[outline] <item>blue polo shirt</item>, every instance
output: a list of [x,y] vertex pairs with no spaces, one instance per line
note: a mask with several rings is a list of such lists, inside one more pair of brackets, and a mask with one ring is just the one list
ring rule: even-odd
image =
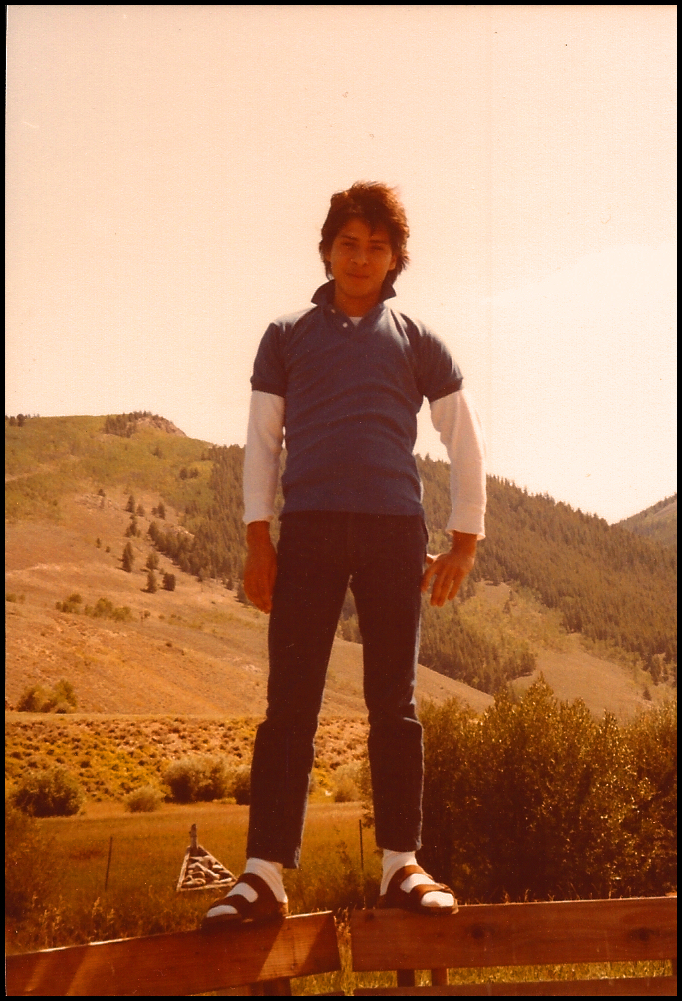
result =
[[386,305],[385,300],[395,295],[392,286],[385,284],[382,301],[355,325],[344,313],[334,307],[334,281],[318,289],[308,309],[276,320],[268,328],[258,349],[251,381],[252,389],[280,396],[285,400],[285,441],[287,457],[282,483],[285,501],[282,514],[297,511],[334,511],[406,515],[423,514],[421,485],[413,453],[417,431],[417,415],[425,397],[431,402],[461,389],[463,376],[444,344],[425,325]]

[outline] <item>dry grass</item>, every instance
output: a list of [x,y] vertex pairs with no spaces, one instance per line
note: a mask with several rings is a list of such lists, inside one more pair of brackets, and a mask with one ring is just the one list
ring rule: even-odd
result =
[[[7,591],[18,600],[6,602],[6,698],[14,705],[26,687],[36,683],[49,688],[64,676],[75,686],[81,709],[87,712],[211,714],[234,717],[264,714],[267,676],[267,617],[236,602],[235,595],[215,580],[202,582],[180,571],[161,555],[158,573],[175,572],[177,582],[176,591],[147,594],[145,562],[151,547],[143,538],[132,540],[137,557],[133,574],[122,572],[120,561],[128,519],[126,494],[107,496],[107,507],[100,510],[96,494],[61,500],[68,510],[69,527],[25,521],[6,526]],[[364,716],[361,647],[338,639],[332,652],[323,712],[331,716]],[[421,667],[418,690],[420,697],[439,702],[456,695],[481,712],[492,702],[491,697]],[[59,612],[54,606],[76,591],[92,606],[103,596],[117,607],[129,606],[133,616],[127,623]],[[146,511],[156,500],[143,497]],[[149,519],[139,518],[143,530]]]
[[[42,770],[59,764],[75,775],[88,796],[87,811],[93,803],[121,799],[130,792],[148,784],[162,788],[164,770],[170,762],[191,754],[224,756],[231,767],[249,764],[257,721],[253,718],[225,719],[211,717],[78,714],[63,717],[40,714],[6,713],[5,777],[10,786],[18,782],[27,769]],[[317,780],[316,799],[322,799],[332,790],[335,772],[340,767],[362,759],[366,744],[366,725],[362,719],[331,717],[321,722],[316,741],[315,775]]]
[[[236,875],[244,865],[248,807],[197,803],[190,806],[167,805],[154,814],[127,814],[122,807],[101,806],[90,815],[71,818],[54,818],[38,822],[39,831],[47,836],[44,863],[53,875],[52,888],[42,896],[23,921],[6,923],[6,938],[9,951],[23,951],[83,942],[195,928],[218,892],[175,893],[175,889],[189,838],[190,825],[196,823],[200,843]],[[358,804],[310,804],[300,869],[285,876],[292,914],[361,905],[365,883],[372,898],[378,889],[379,862],[371,832],[363,831],[365,879],[360,864],[359,825],[361,810]]]

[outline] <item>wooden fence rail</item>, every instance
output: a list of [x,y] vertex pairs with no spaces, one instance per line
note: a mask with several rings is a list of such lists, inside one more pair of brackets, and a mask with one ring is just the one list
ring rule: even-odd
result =
[[[448,985],[448,970],[504,967],[671,960],[676,975],[676,897],[466,906],[448,917],[426,917],[395,910],[355,911],[350,920],[353,969],[359,972],[397,970],[398,987],[356,988],[355,995],[435,996],[646,995],[675,996],[676,976],[507,983],[483,972],[480,983]],[[210,991],[266,996],[291,995],[290,979],[341,970],[335,921],[332,912],[294,916],[272,924],[228,928],[210,933],[187,932],[62,948],[6,957],[6,996],[189,996]],[[416,970],[432,970],[432,987],[414,987]]]
[[194,932],[174,933],[55,949],[6,957],[7,996],[187,996],[225,988],[246,987],[240,994],[274,996],[290,994],[289,979],[341,969],[334,918],[331,912],[297,916],[266,925],[235,927],[209,933]]
[[[465,906],[455,915],[428,918],[399,911],[356,911],[350,919],[354,971],[398,970],[398,988],[356,989],[355,995],[478,995],[515,996],[578,994],[676,994],[676,977],[607,980],[506,983],[502,982],[448,986],[448,969],[459,969],[668,960],[677,961],[676,897],[574,901]],[[430,988],[415,988],[415,970],[432,970],[432,983]]]

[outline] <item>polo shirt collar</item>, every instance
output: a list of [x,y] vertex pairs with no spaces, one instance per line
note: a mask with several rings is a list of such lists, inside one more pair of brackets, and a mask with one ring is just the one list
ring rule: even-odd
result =
[[[333,304],[335,291],[335,281],[332,279],[318,288],[313,296],[311,301],[317,305],[328,305]],[[387,278],[383,284],[380,299],[380,303],[397,295],[392,284]]]

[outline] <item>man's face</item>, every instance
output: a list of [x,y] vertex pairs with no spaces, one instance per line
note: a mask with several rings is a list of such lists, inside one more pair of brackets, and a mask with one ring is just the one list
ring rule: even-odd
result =
[[336,305],[350,315],[362,315],[379,302],[383,283],[389,271],[395,268],[397,259],[391,245],[389,234],[384,226],[378,226],[373,232],[363,219],[353,217],[339,231],[326,258],[336,283]]

